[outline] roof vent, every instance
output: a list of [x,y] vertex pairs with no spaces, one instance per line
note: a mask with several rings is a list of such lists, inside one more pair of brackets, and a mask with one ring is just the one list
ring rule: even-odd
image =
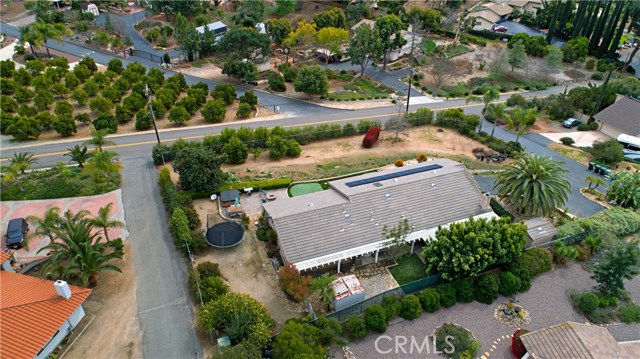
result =
[[313,202],[312,202],[308,203],[309,208],[310,207],[313,207],[314,206]]
[[383,184],[379,182],[376,182],[372,184],[376,187],[382,187],[383,185]]
[[339,232],[343,232],[346,230],[342,227],[340,227]]
[[431,186],[433,188],[437,185],[434,183],[432,183]]
[[389,193],[385,194],[385,200],[390,200],[391,198],[391,194],[387,194]]
[[57,295],[66,299],[67,299],[71,298],[72,294],[71,290],[66,281],[61,280],[57,280],[54,284],[54,285]]

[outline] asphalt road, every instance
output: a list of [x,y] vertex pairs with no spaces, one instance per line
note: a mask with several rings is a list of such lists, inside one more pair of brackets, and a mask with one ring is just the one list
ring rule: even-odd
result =
[[[508,27],[507,33],[510,34],[526,33],[531,36],[542,36],[546,38],[547,34],[538,29],[518,22],[512,21],[502,21],[499,25]],[[561,47],[567,42],[557,37],[553,37],[551,42],[554,46]]]
[[193,320],[192,301],[187,286],[187,262],[177,251],[168,230],[168,221],[159,192],[157,181],[157,171],[146,155],[144,158],[130,158],[123,160],[122,181],[122,195],[125,208],[125,214],[133,256],[137,281],[136,293],[138,305],[138,312],[142,329],[142,345],[145,358],[204,358],[203,351],[195,333]]

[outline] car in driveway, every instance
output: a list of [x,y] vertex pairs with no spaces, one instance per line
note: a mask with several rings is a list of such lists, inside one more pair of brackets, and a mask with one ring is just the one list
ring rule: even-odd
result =
[[28,224],[24,218],[14,218],[9,221],[7,228],[7,232],[5,236],[6,240],[7,247],[11,249],[18,249],[22,247],[22,244],[29,229]]
[[580,125],[582,122],[574,118],[569,118],[565,120],[564,120],[562,124],[564,128],[572,128]]
[[499,25],[493,25],[491,29],[492,31],[497,32],[506,33],[508,30],[509,29],[505,26]]

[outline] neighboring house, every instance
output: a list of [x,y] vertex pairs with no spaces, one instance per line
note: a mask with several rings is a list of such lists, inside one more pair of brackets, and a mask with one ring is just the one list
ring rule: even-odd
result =
[[1,270],[13,272],[14,270],[11,265],[10,262],[11,259],[11,255],[5,252],[0,252],[0,264]]
[[[389,62],[393,62],[396,61],[402,57],[410,54],[412,45],[412,39],[414,42],[414,49],[419,48],[420,44],[422,41],[422,36],[416,32],[415,40],[413,40],[412,26],[408,26],[408,30],[401,30],[401,36],[405,39],[406,43],[401,47],[393,50],[389,52],[388,59]],[[350,29],[352,36],[357,28],[363,25],[367,25],[374,29],[375,21],[367,19],[364,19],[352,26]]]
[[543,0],[502,0],[496,2],[503,3],[507,4],[513,8],[519,8],[522,14],[526,11],[531,12],[534,14],[536,13],[538,9],[543,7]]
[[593,117],[601,124],[600,131],[610,137],[617,138],[620,134],[625,134],[631,136],[640,137],[640,100],[620,95],[614,103],[598,113]]
[[499,16],[494,12],[487,9],[471,13],[466,16],[471,16],[475,18],[476,22],[473,28],[475,30],[491,30],[494,24],[495,24],[500,20],[500,16]]
[[83,13],[90,13],[94,15],[95,16],[99,16],[99,10],[97,6],[93,3],[86,2],[82,2],[81,5],[81,9]]
[[216,40],[220,41],[219,40],[227,31],[227,27],[223,22],[219,21],[210,24],[194,28],[201,34],[204,34],[205,30],[205,26],[210,31],[214,33],[216,37]]
[[70,286],[64,281],[55,282],[17,273],[5,271],[0,271],[0,344],[0,357],[16,359],[47,358],[71,330],[76,327],[85,314],[82,304],[90,294],[92,290],[74,286]]
[[511,14],[513,12],[513,8],[506,3],[499,3],[491,2],[493,3],[489,3],[482,5],[482,9],[483,8],[490,11],[494,13],[498,16],[499,20],[497,21],[503,21],[507,19]]
[[404,239],[413,252],[415,242],[431,240],[439,226],[446,226],[454,222],[461,222],[473,218],[498,218],[489,205],[489,197],[483,195],[473,177],[463,164],[447,159],[438,159],[432,161],[331,181],[327,190],[291,198],[287,198],[263,204],[269,222],[277,233],[279,246],[283,260],[288,264],[293,264],[300,271],[323,267],[336,266],[339,273],[341,264],[354,261],[358,257],[373,257],[373,262],[377,262],[380,252],[394,246],[394,239],[387,239],[382,233],[384,226],[393,227],[406,218],[414,230]]
[[640,358],[640,341],[628,342],[617,342],[606,327],[570,322],[565,322],[554,326],[522,335],[521,339],[527,351],[523,358],[541,359],[563,359],[567,358],[578,359],[597,359],[602,358],[635,359]]

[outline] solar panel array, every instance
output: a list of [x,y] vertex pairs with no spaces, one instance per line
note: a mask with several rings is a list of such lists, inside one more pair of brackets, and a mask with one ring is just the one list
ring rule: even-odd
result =
[[349,187],[353,187],[385,180],[396,178],[418,173],[425,172],[442,168],[442,166],[437,164],[427,166],[414,168],[406,170],[382,175],[364,179],[348,182],[344,184]]

